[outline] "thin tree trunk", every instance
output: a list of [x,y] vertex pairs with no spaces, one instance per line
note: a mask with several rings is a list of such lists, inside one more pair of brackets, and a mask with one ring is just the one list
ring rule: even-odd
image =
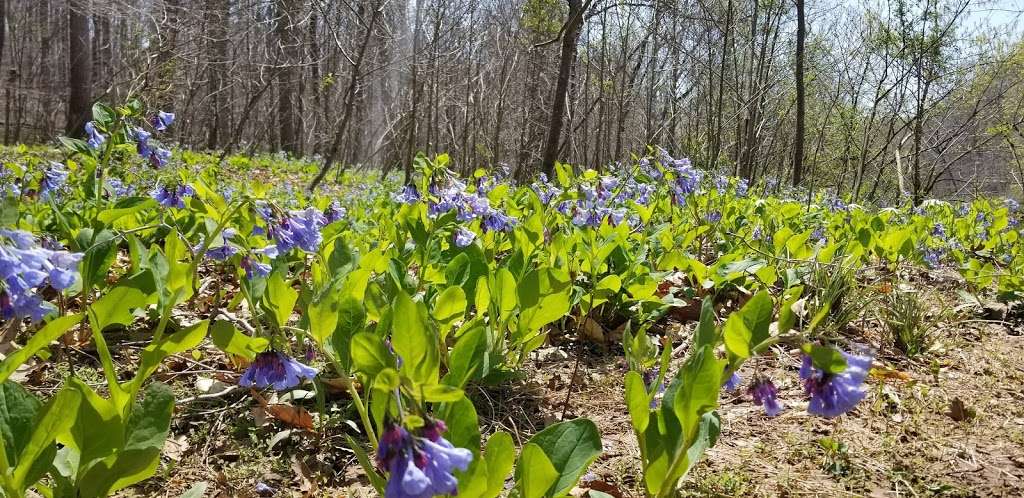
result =
[[806,22],[805,15],[804,0],[795,0],[797,13],[796,53],[795,62],[796,94],[796,124],[794,144],[793,185],[797,186],[801,183],[803,174],[805,120],[805,79],[804,74],[805,52]]
[[70,136],[82,136],[84,124],[90,119],[91,111],[92,63],[88,12],[89,0],[68,0],[68,34],[69,38],[68,83],[68,97],[65,133]]
[[591,0],[567,0],[569,7],[568,17],[563,30],[558,76],[545,145],[541,165],[542,171],[550,177],[554,174],[554,165],[557,157],[564,118],[567,97],[572,66],[575,60],[577,44],[584,18],[585,9],[590,6]]
[[360,80],[361,68],[367,49],[371,40],[375,25],[383,10],[379,8],[374,8],[372,16],[365,28],[364,36],[355,60],[353,61],[349,83],[345,95],[344,113],[341,122],[337,127],[336,134],[323,164],[317,175],[310,184],[308,190],[313,191],[323,179],[339,155],[339,150],[348,129],[353,111],[356,92]]
[[299,38],[296,33],[298,29],[296,25],[300,18],[299,8],[301,3],[296,0],[276,0],[276,18],[275,32],[281,53],[279,63],[282,67],[278,74],[277,80],[278,100],[277,104],[281,144],[281,149],[292,154],[301,154],[301,119],[299,82],[298,73],[298,58]]

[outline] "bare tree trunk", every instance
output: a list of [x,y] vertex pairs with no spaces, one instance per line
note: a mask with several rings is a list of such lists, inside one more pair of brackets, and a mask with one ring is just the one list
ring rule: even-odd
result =
[[227,96],[224,95],[228,60],[228,44],[229,0],[207,0],[207,10],[211,49],[210,60],[208,64],[209,97],[211,101],[211,118],[207,123],[208,127],[207,132],[206,147],[212,150],[217,148],[223,140],[222,132],[226,130],[228,125],[227,118],[230,108],[227,104]]
[[277,104],[281,145],[281,149],[292,154],[301,154],[301,117],[298,69],[298,59],[299,39],[296,25],[301,17],[299,10],[301,0],[277,0],[275,32],[281,53],[280,62],[281,67],[277,79],[278,100]]
[[89,21],[87,10],[89,6],[89,0],[68,0],[68,37],[69,42],[68,79],[68,97],[65,133],[70,136],[82,136],[84,132],[83,127],[86,121],[90,119],[91,109],[92,64]]
[[558,76],[545,145],[543,154],[541,167],[542,171],[550,177],[554,174],[554,165],[557,157],[564,118],[567,97],[572,66],[575,60],[577,44],[584,18],[585,9],[589,7],[591,0],[567,0],[569,8],[568,17],[563,30]]
[[360,79],[361,67],[377,21],[383,11],[378,5],[373,11],[372,17],[366,25],[363,39],[356,57],[352,64],[350,79],[345,96],[345,104],[343,117],[336,130],[336,134],[322,167],[310,184],[308,190],[313,191],[322,180],[338,157],[340,146],[347,132],[353,111],[356,92]]
[[797,13],[796,54],[795,58],[796,98],[796,125],[794,141],[793,185],[797,186],[801,183],[803,174],[805,120],[805,79],[804,72],[806,25],[804,0],[795,0]]

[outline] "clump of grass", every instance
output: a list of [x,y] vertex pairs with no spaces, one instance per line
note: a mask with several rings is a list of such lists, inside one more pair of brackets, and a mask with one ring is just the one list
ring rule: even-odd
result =
[[842,265],[835,266],[821,265],[814,269],[810,279],[813,289],[810,305],[810,314],[812,325],[819,335],[836,334],[843,331],[849,324],[858,319],[871,300],[870,296],[857,282],[854,268]]
[[927,307],[916,290],[909,289],[894,289],[883,297],[883,303],[880,309],[880,317],[888,338],[892,345],[909,359],[924,355],[930,351],[934,345],[939,317],[930,318]]

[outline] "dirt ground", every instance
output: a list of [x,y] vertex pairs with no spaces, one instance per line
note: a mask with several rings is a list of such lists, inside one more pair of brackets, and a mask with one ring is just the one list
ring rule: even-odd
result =
[[[721,397],[722,432],[718,442],[685,480],[684,496],[820,496],[825,497],[1024,496],[1024,342],[1020,317],[993,320],[982,311],[960,308],[940,324],[934,350],[912,362],[885,347],[873,319],[863,320],[855,330],[867,344],[881,345],[866,399],[851,413],[830,421],[809,415],[798,375],[799,353],[780,348],[745,366],[740,372],[746,381],[758,370],[773,379],[786,410],[778,417],[768,419],[742,388]],[[311,416],[317,430],[305,431],[268,412],[250,392],[234,386],[239,371],[210,345],[200,355],[171,358],[156,378],[174,386],[179,402],[158,475],[120,495],[177,497],[198,483],[206,483],[205,497],[255,497],[258,482],[273,488],[275,496],[374,496],[345,437],[359,437],[355,414],[348,409],[344,392],[328,391],[329,417]],[[623,377],[627,370],[620,345],[589,342],[545,347],[533,354],[521,377],[499,387],[467,389],[478,408],[482,434],[505,429],[520,443],[561,416],[592,418],[601,430],[605,450],[574,494],[584,497],[591,488],[619,497],[642,497],[639,455],[623,399]],[[956,308],[955,280],[916,283],[935,292],[934,307]],[[79,351],[77,374],[99,387],[102,375],[89,379],[90,368],[98,371],[99,364],[85,351]],[[42,377],[59,378],[61,372],[55,367],[30,366],[24,375],[30,385]],[[120,338],[121,365],[133,365],[133,337]],[[318,402],[300,389],[292,403],[316,414]],[[692,324],[668,323],[666,328],[681,344]],[[54,389],[42,380],[36,388],[43,393]],[[575,378],[570,378],[577,357],[581,361]],[[680,351],[674,360],[681,363],[686,351]]]

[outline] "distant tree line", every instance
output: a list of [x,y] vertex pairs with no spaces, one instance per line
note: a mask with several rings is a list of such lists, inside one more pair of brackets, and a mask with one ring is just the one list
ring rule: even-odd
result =
[[616,168],[655,145],[721,173],[838,190],[858,201],[990,193],[1019,194],[1024,184],[1024,50],[1014,11],[1001,3],[964,0],[861,0],[853,2],[775,0],[0,0],[0,127],[4,143],[45,142],[60,133],[79,134],[93,101],[118,102],[132,97],[179,114],[173,138],[184,147],[225,151],[280,151],[318,159],[324,166],[322,179],[338,169],[371,166],[408,171],[414,153],[448,152],[454,166],[468,172],[479,166],[506,166],[522,179],[551,169],[556,160],[593,168]]

